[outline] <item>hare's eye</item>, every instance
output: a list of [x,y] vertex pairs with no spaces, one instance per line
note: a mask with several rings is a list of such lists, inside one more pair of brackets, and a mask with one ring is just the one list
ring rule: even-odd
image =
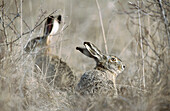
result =
[[111,58],[111,61],[116,61],[116,59],[115,58]]

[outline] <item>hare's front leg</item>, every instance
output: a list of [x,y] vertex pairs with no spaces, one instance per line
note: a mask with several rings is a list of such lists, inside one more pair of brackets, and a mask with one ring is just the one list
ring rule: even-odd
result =
[[118,96],[118,93],[116,83],[116,77],[117,76],[113,75],[113,82],[115,90],[115,96]]

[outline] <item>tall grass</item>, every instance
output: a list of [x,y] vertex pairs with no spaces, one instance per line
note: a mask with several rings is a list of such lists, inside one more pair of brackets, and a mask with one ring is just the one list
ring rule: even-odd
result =
[[[80,111],[84,110],[91,111],[108,111],[112,110],[143,111],[166,111],[170,110],[170,85],[169,81],[170,73],[169,66],[170,62],[169,53],[169,25],[169,4],[168,0],[146,1],[138,0],[140,1],[129,2],[122,0],[117,1],[107,0],[109,1],[96,0],[100,7],[97,7],[95,1],[64,0],[48,0],[48,4],[45,0],[35,1],[30,0],[28,1],[19,1],[1,0],[0,5],[0,68],[0,110],[5,111],[41,110],[42,111],[50,110],[65,111]],[[99,97],[93,97],[89,96],[85,97],[80,95],[76,91],[67,89],[65,90],[50,86],[42,75],[41,71],[37,73],[34,70],[34,63],[35,61],[34,54],[25,54],[23,48],[29,39],[42,35],[43,29],[43,24],[46,17],[52,13],[56,15],[60,13],[65,17],[65,22],[68,27],[63,31],[56,44],[54,44],[58,50],[56,55],[59,55],[62,60],[67,62],[74,72],[77,77],[77,84],[83,72],[90,70],[95,64],[95,62],[83,56],[75,50],[75,47],[80,45],[85,41],[89,41],[97,45],[104,52],[111,54],[116,55],[124,61],[126,65],[126,70],[116,78],[119,97],[115,97],[113,92],[107,95],[103,95]],[[103,21],[101,23],[101,16]],[[104,36],[105,42],[103,39]]]

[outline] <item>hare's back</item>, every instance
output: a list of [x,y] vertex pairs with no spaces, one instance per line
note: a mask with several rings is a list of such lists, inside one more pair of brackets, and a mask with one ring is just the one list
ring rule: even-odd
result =
[[88,71],[83,74],[76,88],[78,92],[79,92],[84,95],[89,94],[93,94],[91,95],[95,94],[106,93],[113,90],[113,82],[106,77],[106,73],[98,70],[93,69],[95,70]]
[[48,83],[52,84],[56,87],[73,87],[74,85],[75,79],[76,79],[71,69],[67,64],[67,63],[63,61],[57,56],[38,55],[36,58],[35,63],[36,65],[35,70],[38,71],[38,70],[42,72]]

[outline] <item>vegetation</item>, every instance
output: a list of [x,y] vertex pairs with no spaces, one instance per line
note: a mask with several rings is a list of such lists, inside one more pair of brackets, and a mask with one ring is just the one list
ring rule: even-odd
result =
[[[48,4],[46,0],[1,0],[0,3],[0,72],[0,111],[24,111],[22,110],[30,111],[34,110],[43,111],[85,111],[83,110],[92,111],[119,111],[170,111],[170,72],[169,68],[170,64],[169,52],[170,42],[170,2],[167,0],[140,0],[136,1],[114,0],[94,0],[96,1],[88,0],[48,0]],[[34,65],[35,59],[33,53],[27,54],[23,50],[25,45],[29,40],[38,36],[42,36],[44,22],[50,14],[56,15],[61,14],[64,16],[65,25],[63,30],[57,39],[57,43],[53,45],[57,48],[57,55],[70,66],[77,78],[76,82],[77,84],[84,72],[90,70],[95,66],[95,62],[79,53],[75,48],[81,45],[85,41],[89,41],[97,45],[97,47],[106,53],[118,56],[126,65],[125,71],[117,77],[116,81],[118,90],[118,97],[115,97],[113,92],[110,92],[110,94],[97,96],[82,96],[74,90],[67,89],[63,90],[48,84],[41,72],[34,72]]]

